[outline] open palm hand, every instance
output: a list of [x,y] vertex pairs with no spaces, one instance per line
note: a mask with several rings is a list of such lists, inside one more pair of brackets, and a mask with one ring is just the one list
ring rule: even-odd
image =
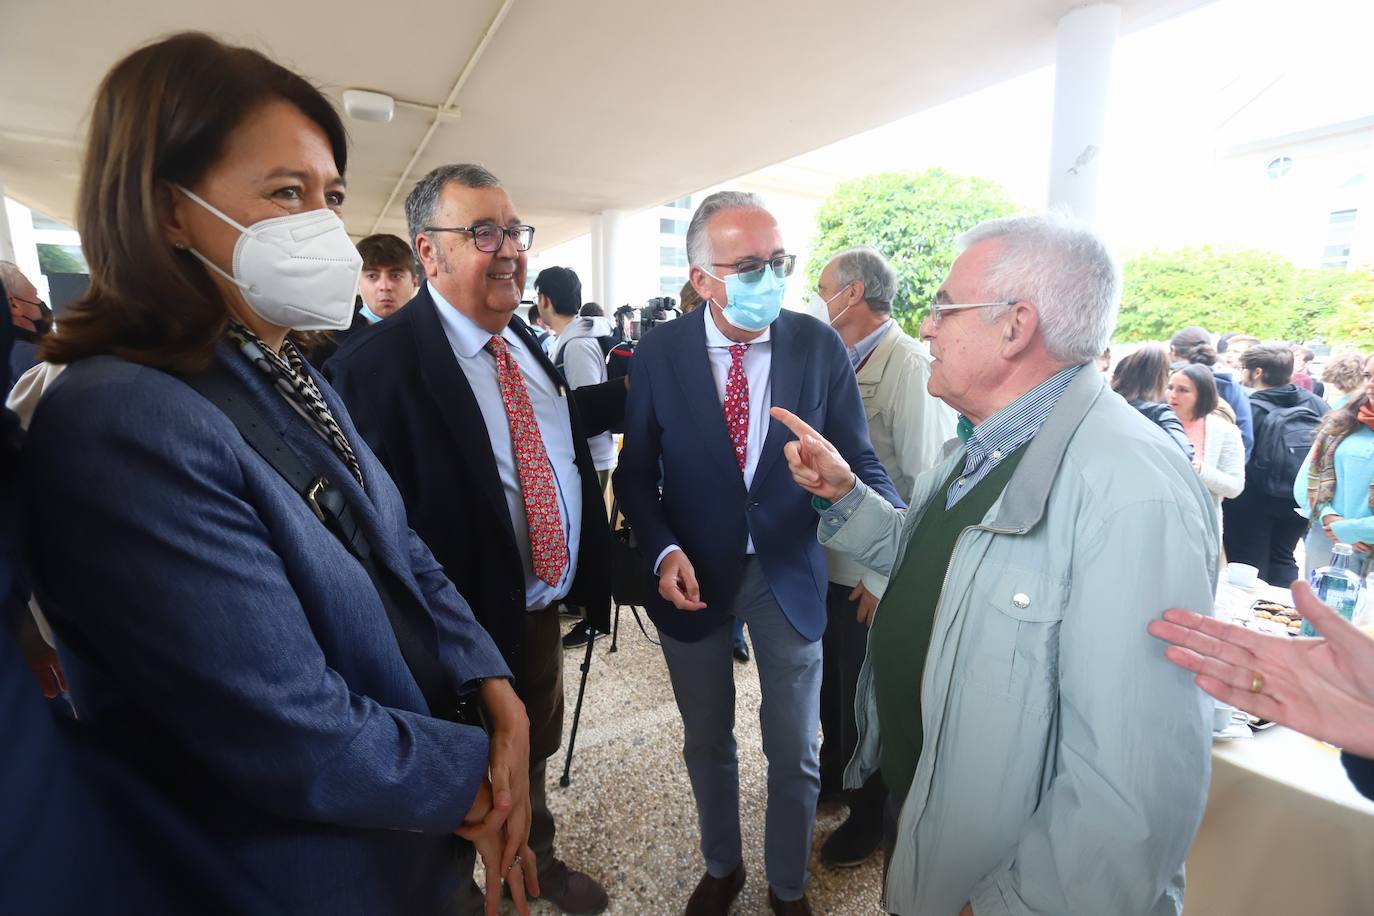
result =
[[1181,609],[1170,609],[1149,625],[1150,634],[1172,644],[1164,653],[1170,661],[1196,674],[1199,687],[1216,698],[1262,718],[1277,722],[1362,756],[1374,756],[1374,641],[1319,601],[1305,583],[1295,583],[1292,593],[1298,609],[1323,636],[1311,639],[1265,634]]

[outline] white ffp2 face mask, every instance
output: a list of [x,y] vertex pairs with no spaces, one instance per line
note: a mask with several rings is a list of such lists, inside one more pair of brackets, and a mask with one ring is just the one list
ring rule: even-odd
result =
[[300,331],[348,329],[352,320],[355,296],[363,262],[338,215],[328,208],[261,220],[246,228],[186,188],[176,185],[184,195],[241,232],[234,250],[231,276],[194,248],[188,250],[210,269],[239,288],[246,303],[262,319],[274,325]]
[[819,291],[812,293],[808,304],[811,311],[820,320],[825,322],[832,327],[843,317],[852,306],[848,306],[832,319],[828,315],[828,304],[849,288],[851,284],[847,283],[828,299],[822,297]]

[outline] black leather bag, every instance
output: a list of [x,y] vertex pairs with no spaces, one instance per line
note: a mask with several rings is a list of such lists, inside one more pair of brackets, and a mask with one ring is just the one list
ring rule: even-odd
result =
[[644,607],[647,601],[650,578],[640,552],[634,531],[620,513],[617,500],[613,500],[611,512],[612,538],[611,558],[612,570],[612,598],[617,606]]

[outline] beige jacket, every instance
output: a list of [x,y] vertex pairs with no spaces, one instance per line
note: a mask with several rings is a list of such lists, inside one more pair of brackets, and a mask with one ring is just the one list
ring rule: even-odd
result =
[[[894,320],[856,376],[868,422],[870,441],[902,499],[910,500],[916,478],[937,462],[943,445],[955,436],[956,414],[947,405],[927,393],[932,358],[925,344],[907,335]],[[861,582],[875,596],[881,596],[888,580],[838,551],[827,550],[829,581],[851,587]]]

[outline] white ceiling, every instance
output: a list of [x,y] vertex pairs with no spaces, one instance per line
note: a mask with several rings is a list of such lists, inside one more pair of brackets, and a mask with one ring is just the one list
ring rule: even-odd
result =
[[[1079,3],[1056,0],[510,0],[509,8],[455,100],[462,116],[443,121],[389,208],[381,210],[434,118],[424,111],[399,106],[390,124],[348,121],[352,142],[346,222],[355,236],[378,228],[404,235],[402,200],[416,179],[442,162],[480,161],[502,178],[523,218],[538,227],[537,249],[586,233],[592,215],[605,209],[643,209],[853,135],[1053,61],[1055,22]],[[318,83],[337,103],[342,88],[366,88],[434,106],[442,104],[503,5],[502,0],[322,0],[312,3],[266,0],[142,2],[5,0],[4,29],[0,31],[0,178],[8,196],[70,224],[90,99],[102,75],[120,56],[154,37],[191,27],[259,48]],[[1206,0],[1119,0],[1127,32],[1198,5]]]

